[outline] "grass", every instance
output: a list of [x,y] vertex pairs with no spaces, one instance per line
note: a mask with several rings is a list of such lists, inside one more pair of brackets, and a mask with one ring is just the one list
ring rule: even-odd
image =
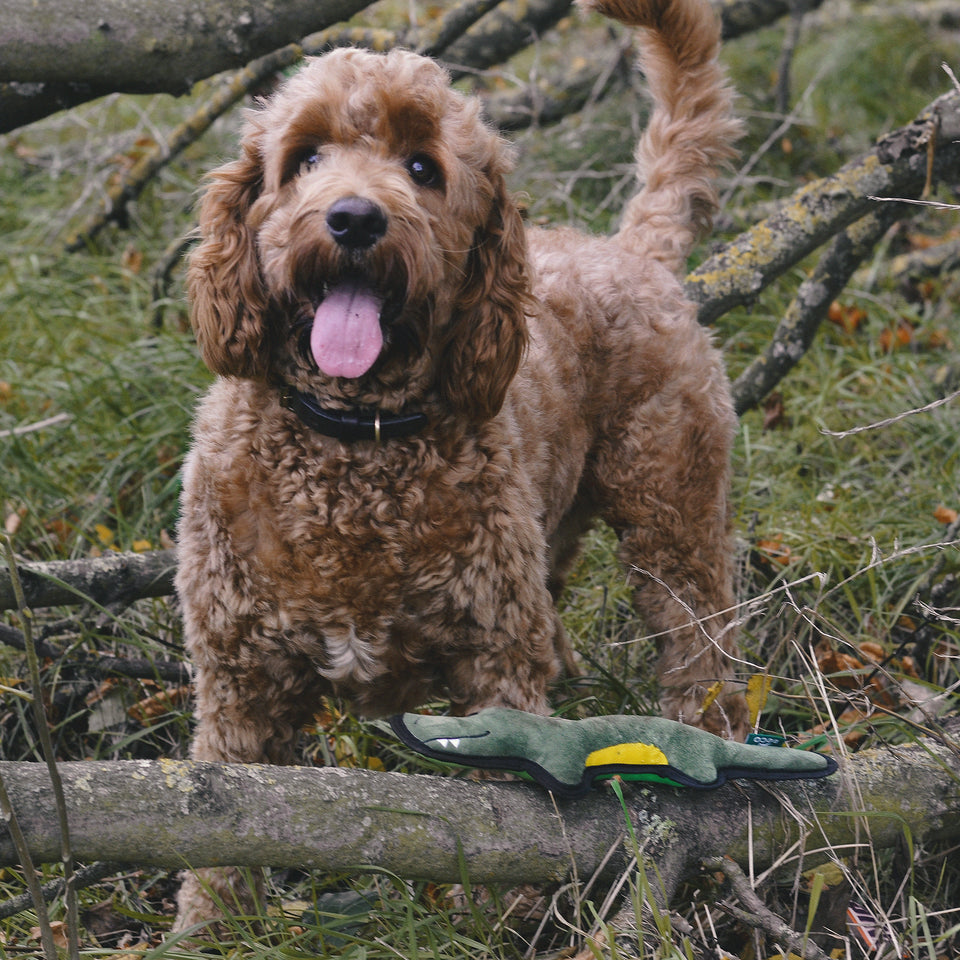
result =
[[[960,380],[960,278],[955,274],[908,283],[887,274],[891,254],[957,234],[957,213],[920,211],[882,246],[841,297],[844,318],[859,318],[855,329],[827,322],[803,362],[779,388],[779,401],[742,417],[736,448],[734,505],[742,559],[739,586],[746,656],[774,679],[760,727],[803,737],[834,716],[846,750],[911,741],[904,691],[951,689],[958,681],[958,557],[950,510],[960,510],[960,406],[954,401],[864,432],[834,435],[896,417],[951,394]],[[175,530],[178,477],[194,402],[210,380],[193,347],[180,287],[175,285],[161,328],[152,327],[151,268],[171,240],[189,228],[194,189],[204,171],[232,152],[236,118],[227,118],[160,176],[132,208],[129,229],[110,229],[88,248],[68,256],[57,245],[95,206],[104,187],[186,109],[168,97],[112,97],[0,139],[0,511],[21,557],[48,560],[167,545]],[[868,147],[876,135],[904,123],[948,84],[937,63],[958,61],[956,40],[907,19],[809,29],[797,50],[795,92],[810,90],[796,124],[763,158],[730,203],[741,214]],[[538,925],[523,925],[496,900],[493,909],[457,910],[445,889],[384,876],[313,877],[277,872],[269,936],[237,919],[222,956],[520,957]],[[524,132],[514,186],[529,193],[531,218],[606,231],[617,214],[640,114],[632,93],[588,107],[555,129]],[[653,648],[633,616],[608,532],[591,533],[561,609],[565,624],[597,679],[588,693],[570,689],[565,709],[591,713],[652,712],[656,694],[644,668]],[[545,957],[574,942],[599,956],[716,956],[716,940],[733,956],[770,956],[775,946],[724,917],[717,878],[705,876],[665,911],[649,912],[650,894],[628,876],[622,909],[639,917],[640,944],[603,918],[604,946],[582,937],[598,914],[597,894],[566,890],[556,909],[572,925],[548,924],[530,950]],[[125,711],[159,692],[153,681],[90,679],[66,657],[45,665],[55,741],[61,759],[182,756],[190,734],[189,704],[177,698],[158,724],[143,727]],[[959,948],[960,874],[941,846],[918,844],[911,853],[878,850],[868,863],[840,861],[846,877],[828,880],[824,902],[847,884],[916,957],[948,956]],[[145,870],[114,876],[81,892],[83,956],[116,956],[140,942],[143,957],[195,957],[185,945],[159,941],[168,926],[174,877]],[[42,637],[66,649],[161,659],[181,657],[179,619],[171,603],[150,600],[123,610],[63,609],[40,612]],[[743,152],[748,157],[771,130],[772,79],[783,31],[773,28],[730,44],[725,52],[751,124]],[[332,703],[333,735],[305,734],[305,759],[405,770],[425,767]],[[762,348],[804,273],[801,267],[761,296],[751,310],[733,311],[716,324],[734,378]],[[768,876],[762,891],[771,908],[802,932],[813,919],[814,880]],[[35,757],[32,729],[22,699],[0,693],[0,755],[9,760]],[[570,21],[541,42],[537,62],[555,60],[606,41],[606,30]],[[0,957],[37,954],[29,909],[0,923]],[[841,672],[815,685],[817,658],[825,670],[857,662],[884,682],[862,688]],[[0,646],[0,683],[17,686],[24,669],[17,652]],[[0,902],[24,892],[22,874],[0,871]],[[14,429],[54,418],[45,428],[15,434]]]

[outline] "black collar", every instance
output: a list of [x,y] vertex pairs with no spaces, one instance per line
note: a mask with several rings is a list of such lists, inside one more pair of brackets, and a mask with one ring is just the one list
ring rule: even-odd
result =
[[323,409],[314,398],[286,386],[280,389],[280,404],[295,413],[305,425],[318,432],[345,442],[368,440],[379,442],[412,435],[420,431],[426,425],[427,419],[425,413],[397,414],[382,413],[378,410],[371,413],[362,413],[357,410]]

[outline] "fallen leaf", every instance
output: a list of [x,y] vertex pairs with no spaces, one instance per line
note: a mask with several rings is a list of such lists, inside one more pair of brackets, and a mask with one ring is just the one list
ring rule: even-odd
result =
[[785,407],[783,395],[778,392],[772,392],[764,401],[763,407],[764,413],[762,429],[766,431],[789,425],[789,421],[785,414]]
[[[49,924],[53,935],[54,944],[57,948],[66,950],[68,948],[67,925],[61,921],[54,921]],[[29,940],[40,940],[41,929],[38,925],[30,928]]]
[[7,534],[12,537],[17,533],[21,525],[22,521],[27,515],[27,507],[21,507],[8,513],[4,522],[4,529]]
[[121,262],[124,267],[132,273],[137,274],[141,272],[143,264],[143,252],[130,243],[124,250],[121,258]]
[[848,334],[852,334],[856,332],[867,318],[868,314],[864,309],[856,306],[842,304],[838,301],[833,301],[828,309],[828,320]]
[[95,531],[101,544],[108,546],[112,544],[115,538],[115,534],[110,528],[103,524],[95,524]]
[[826,675],[830,675],[834,683],[838,686],[849,688],[859,688],[863,685],[859,677],[852,675],[864,670],[866,666],[854,656],[834,650],[828,649],[818,655],[817,665],[820,672]]
[[767,674],[757,674],[751,676],[748,681],[745,697],[749,711],[749,727],[754,727],[767,701],[772,684],[772,678]]
[[912,342],[914,334],[914,327],[905,320],[901,319],[894,330],[889,328],[882,331],[879,338],[879,344],[884,353],[889,353],[907,346]]
[[718,680],[709,687],[705,696],[697,712],[701,715],[707,711],[717,698],[721,692],[724,686],[724,680]]
[[184,685],[174,688],[160,690],[157,694],[141,700],[127,709],[127,714],[143,726],[150,726],[158,720],[173,711],[180,708],[189,701],[191,689],[189,685]]
[[756,549],[763,555],[763,559],[769,562],[773,562],[785,566],[792,562],[793,556],[789,546],[784,544],[782,534],[778,534],[773,539],[762,539],[756,542]]
[[867,659],[875,663],[880,663],[886,658],[886,652],[880,644],[872,641],[864,641],[858,645],[859,652]]
[[933,513],[934,518],[941,524],[948,525],[955,523],[958,518],[958,513],[955,509],[946,507],[942,504],[937,506]]

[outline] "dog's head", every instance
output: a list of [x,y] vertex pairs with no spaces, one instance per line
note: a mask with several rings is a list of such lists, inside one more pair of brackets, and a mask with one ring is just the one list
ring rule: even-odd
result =
[[339,50],[311,61],[247,119],[240,158],[213,172],[200,209],[201,243],[192,256],[189,274],[194,326],[205,363],[221,375],[282,380],[314,394],[396,405],[434,393],[459,413],[482,419],[496,414],[525,348],[529,283],[523,225],[503,183],[511,158],[501,139],[480,119],[478,103],[451,90],[444,70],[428,59],[401,50],[382,55],[356,50]]

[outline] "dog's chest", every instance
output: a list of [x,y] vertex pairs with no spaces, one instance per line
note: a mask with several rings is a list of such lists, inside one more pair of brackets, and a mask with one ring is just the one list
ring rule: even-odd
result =
[[249,478],[247,509],[238,526],[253,523],[256,529],[254,552],[263,559],[260,567],[281,572],[275,587],[287,603],[308,605],[319,618],[347,619],[367,634],[385,614],[443,605],[445,595],[483,553],[496,549],[493,542],[510,522],[510,515],[528,510],[506,465],[476,450],[461,452],[457,458],[443,457],[426,445],[413,443],[368,454],[304,456],[296,463],[260,461],[260,469]]

